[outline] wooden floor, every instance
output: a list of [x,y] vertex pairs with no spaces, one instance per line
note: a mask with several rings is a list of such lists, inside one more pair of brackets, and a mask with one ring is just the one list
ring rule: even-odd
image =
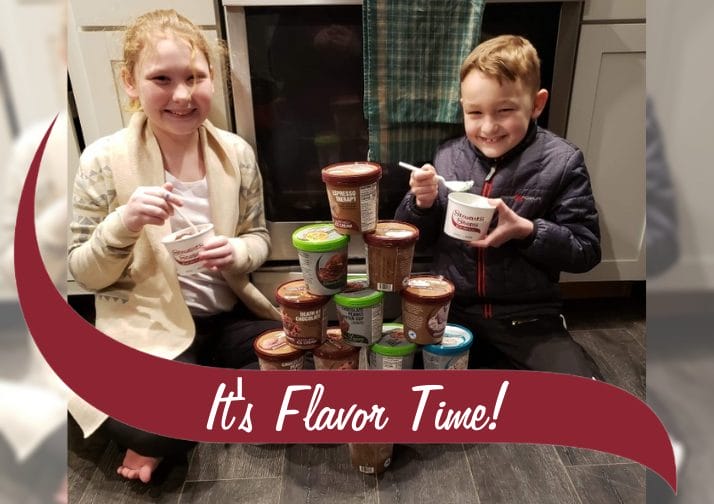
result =
[[[69,490],[71,503],[194,502],[216,503],[229,502],[259,504],[333,503],[348,504],[424,503],[453,504],[473,503],[540,504],[557,503],[608,504],[615,503],[638,504],[645,502],[645,472],[642,466],[609,454],[565,447],[503,444],[395,445],[392,466],[380,477],[360,474],[350,466],[347,445],[243,445],[201,444],[189,453],[187,459],[169,468],[160,466],[155,482],[148,485],[125,481],[114,472],[124,456],[113,443],[96,437],[83,441],[76,425],[70,422],[69,459]],[[568,303],[566,313],[572,334],[590,353],[600,366],[607,381],[645,398],[645,340],[644,301],[620,300],[582,300]]]

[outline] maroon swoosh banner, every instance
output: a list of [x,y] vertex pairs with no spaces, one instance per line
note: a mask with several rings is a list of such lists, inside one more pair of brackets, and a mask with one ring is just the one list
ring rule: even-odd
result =
[[48,363],[74,392],[109,415],[141,429],[177,438],[209,442],[331,443],[354,442],[429,443],[529,443],[563,445],[613,453],[649,466],[676,489],[676,474],[672,447],[665,429],[647,404],[621,389],[607,384],[569,375],[521,371],[303,371],[242,371],[196,366],[153,357],[119,343],[94,328],[73,311],[56,290],[44,268],[36,240],[34,220],[34,191],[48,130],[31,165],[20,202],[16,228],[15,263],[19,297],[29,329]]

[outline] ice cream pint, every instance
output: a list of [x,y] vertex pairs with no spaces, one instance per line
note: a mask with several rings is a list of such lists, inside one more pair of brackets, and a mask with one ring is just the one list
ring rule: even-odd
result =
[[368,233],[363,236],[366,246],[367,270],[371,289],[389,292],[396,292],[401,290],[405,279],[409,276],[411,270],[415,244],[419,236],[418,228],[408,223],[397,221],[379,221],[373,233]]
[[366,346],[372,344],[380,338],[383,319],[383,293],[369,289],[338,293],[333,297],[343,338],[349,345],[360,346]]
[[177,273],[187,275],[196,273],[204,269],[202,261],[199,260],[199,256],[204,244],[214,236],[214,226],[210,223],[198,224],[195,229],[188,227],[174,232],[162,238],[162,242],[173,258],[175,263]]
[[348,443],[352,466],[357,469],[362,473],[369,474],[379,474],[385,471],[391,463],[393,451],[393,444],[360,443],[362,444],[352,443]]
[[327,336],[326,340],[323,344],[312,351],[314,357],[315,369],[320,370],[345,370],[358,369],[359,361],[359,348],[348,344],[343,339],[341,331],[339,327],[331,327],[327,329]]
[[443,337],[446,326],[450,303],[455,291],[453,283],[441,275],[412,275],[405,281],[405,286],[401,292],[402,302],[402,320],[406,337],[411,342],[422,345],[439,343]]
[[379,341],[375,343],[370,347],[369,358],[369,369],[390,370],[413,369],[414,354],[417,350],[417,345],[407,340],[404,335],[403,325],[396,323],[383,324],[382,331],[382,335]]
[[382,171],[381,166],[375,163],[365,162],[346,162],[329,165],[321,170],[322,179],[325,183],[333,222],[337,232],[344,234],[370,232],[374,230],[377,222],[378,200],[378,181],[381,177]]
[[304,226],[297,229],[292,235],[292,243],[297,250],[301,269],[308,292],[319,295],[332,295],[344,289],[347,281],[348,245],[350,237],[337,232],[331,222]]
[[279,329],[273,329],[265,332],[261,334],[254,340],[253,345],[254,350],[258,358],[259,364],[261,370],[297,370],[303,368],[304,360],[304,351],[293,347],[289,345],[284,331]]
[[312,294],[308,291],[304,280],[293,280],[281,284],[276,290],[276,300],[280,306],[283,326],[288,343],[295,348],[306,349],[312,349],[321,345],[325,339],[327,323],[327,313],[326,306],[331,297]]
[[473,341],[473,335],[470,330],[462,326],[454,324],[447,324],[444,335],[440,343],[425,345],[422,349],[423,360],[425,369],[468,369],[469,351]]

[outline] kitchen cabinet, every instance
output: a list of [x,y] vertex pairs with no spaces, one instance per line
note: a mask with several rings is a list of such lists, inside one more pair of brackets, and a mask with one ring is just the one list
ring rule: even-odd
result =
[[562,274],[563,281],[645,280],[645,127],[645,23],[624,23],[582,25],[578,48],[567,132],[567,138],[583,150],[590,175],[600,217],[603,262],[590,272],[578,275]]
[[[120,75],[124,29],[133,18],[151,9],[151,6],[137,0],[128,1],[94,2],[90,0],[74,0],[70,3],[68,15],[68,67],[84,140],[88,144],[125,126],[131,114],[127,109],[127,102]],[[191,19],[202,28],[209,42],[217,39],[217,27],[213,4],[210,0],[179,0],[170,5]],[[218,127],[230,130],[225,75],[217,65],[213,103],[209,119]]]
[[216,18],[213,0],[174,0],[170,2],[145,0],[104,0],[100,1],[76,0],[70,0],[77,24],[86,27],[100,27],[112,26],[120,28],[127,25],[137,16],[154,9],[160,9],[173,8],[199,26],[216,26]]
[[644,20],[645,16],[646,8],[644,0],[585,0],[583,8],[583,21],[587,23],[593,21]]

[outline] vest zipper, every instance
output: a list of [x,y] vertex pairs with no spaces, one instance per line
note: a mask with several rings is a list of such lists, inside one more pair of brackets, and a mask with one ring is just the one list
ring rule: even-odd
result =
[[[484,298],[486,294],[486,274],[485,263],[486,249],[476,249],[477,253],[477,295]],[[492,189],[492,180],[497,168],[497,163],[495,160],[491,166],[489,172],[484,180],[484,184],[482,190],[481,195],[485,197],[489,197]],[[484,303],[483,308],[483,315],[485,319],[489,319],[493,317],[492,306],[490,303]]]

